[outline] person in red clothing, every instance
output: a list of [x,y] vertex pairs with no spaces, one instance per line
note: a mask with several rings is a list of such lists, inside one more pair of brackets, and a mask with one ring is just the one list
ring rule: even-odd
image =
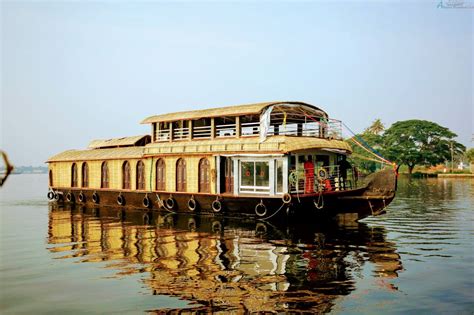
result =
[[314,164],[312,160],[312,156],[310,154],[307,159],[304,163],[305,183],[305,193],[313,193],[314,191]]

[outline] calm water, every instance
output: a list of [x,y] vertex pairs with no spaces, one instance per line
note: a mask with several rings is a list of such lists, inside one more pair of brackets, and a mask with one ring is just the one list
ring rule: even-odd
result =
[[401,181],[397,198],[389,207],[387,215],[367,219],[358,224],[343,226],[327,223],[302,226],[222,219],[210,217],[178,216],[168,213],[145,215],[138,211],[124,213],[118,209],[51,209],[46,200],[47,177],[43,175],[18,175],[10,177],[0,192],[1,217],[0,264],[0,310],[3,314],[36,313],[135,313],[186,310],[181,313],[206,312],[305,311],[315,313],[329,312],[337,314],[424,313],[474,313],[474,180],[438,179]]

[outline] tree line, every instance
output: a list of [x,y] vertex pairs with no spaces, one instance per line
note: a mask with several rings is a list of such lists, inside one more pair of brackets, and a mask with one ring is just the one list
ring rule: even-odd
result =
[[[386,130],[380,119],[376,119],[363,133],[346,140],[349,142],[353,150],[352,160],[364,171],[374,171],[379,163],[378,155],[399,165],[406,165],[411,175],[415,166],[434,166],[451,160],[452,156],[456,156],[465,154],[469,160],[469,153],[474,157],[474,149],[471,149],[466,152],[466,147],[454,140],[458,136],[447,128],[433,122],[424,120],[413,120],[399,121],[393,124]],[[367,148],[361,148],[360,144]]]

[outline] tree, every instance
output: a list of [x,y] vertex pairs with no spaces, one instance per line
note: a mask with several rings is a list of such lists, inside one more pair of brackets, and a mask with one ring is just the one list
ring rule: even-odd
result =
[[471,148],[467,150],[465,154],[466,159],[471,163],[474,163],[474,148]]
[[[356,166],[364,173],[370,173],[375,171],[379,166],[380,168],[380,163],[375,161],[376,157],[372,154],[367,152],[367,150],[371,151],[371,149],[366,147],[369,146],[373,149],[379,151],[381,150],[382,139],[381,135],[371,133],[367,131],[369,127],[364,133],[356,135],[353,137],[348,139],[347,141],[352,148],[353,154],[351,157],[352,163]],[[366,150],[360,147],[356,142],[360,143],[362,145],[368,149]]]
[[381,121],[380,119],[376,119],[372,124],[371,126],[367,128],[364,132],[364,134],[370,134],[379,135],[385,130],[385,126],[384,125]]
[[463,153],[465,149],[463,145],[453,140],[457,135],[448,129],[433,122],[422,120],[408,120],[394,123],[384,134],[383,141],[384,152],[387,158],[392,160],[400,164],[406,164],[411,175],[415,165],[422,165],[429,166],[438,164],[451,159],[451,154]]

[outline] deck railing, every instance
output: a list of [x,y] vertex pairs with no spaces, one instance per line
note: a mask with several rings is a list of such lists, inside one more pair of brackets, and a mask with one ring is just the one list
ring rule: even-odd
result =
[[343,178],[338,165],[330,165],[332,166],[320,167],[316,167],[313,174],[308,174],[306,170],[294,170],[289,173],[289,189],[291,193],[297,193],[302,194],[329,191],[336,191],[356,189],[359,184],[357,177],[355,168],[348,169],[346,179]]
[[182,140],[189,139],[189,128],[184,128],[184,127],[182,128],[177,128],[173,129],[173,139],[176,140]]
[[[300,121],[281,124],[271,124],[267,133],[268,136],[280,135],[287,136],[296,136],[311,137],[342,140],[342,121],[331,119],[318,121],[308,120],[303,117]],[[230,124],[216,125],[213,132],[211,125],[205,126],[193,126],[192,131],[192,137],[190,137],[190,128],[185,127],[172,129],[173,140],[200,139],[210,139],[214,136],[218,138],[236,137],[238,133],[236,128],[240,128],[236,123]],[[260,133],[260,122],[253,121],[239,124],[241,129],[240,135],[243,137],[258,136]],[[156,130],[156,142],[164,142],[170,140],[170,129]]]
[[160,142],[165,141],[169,141],[170,137],[169,136],[170,134],[169,129],[164,129],[166,130],[158,130],[156,133],[156,141]]
[[216,137],[235,137],[236,135],[236,124],[234,123],[235,124],[216,125]]
[[210,126],[194,126],[193,129],[193,138],[196,139],[210,139],[212,134],[212,127]]
[[259,135],[260,129],[260,123],[258,122],[250,122],[248,123],[242,123],[241,126],[242,130],[241,135],[244,136],[252,136]]

